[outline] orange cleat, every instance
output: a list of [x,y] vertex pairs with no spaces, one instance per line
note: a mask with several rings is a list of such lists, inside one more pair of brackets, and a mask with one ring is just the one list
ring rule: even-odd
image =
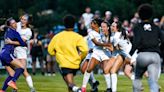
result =
[[8,82],[8,86],[12,87],[12,88],[17,90],[18,89],[16,85],[16,83],[11,80],[11,81]]
[[4,92],[6,91],[0,90],[0,92]]

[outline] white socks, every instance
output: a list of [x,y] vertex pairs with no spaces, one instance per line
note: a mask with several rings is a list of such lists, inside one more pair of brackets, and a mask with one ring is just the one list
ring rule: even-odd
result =
[[88,73],[87,70],[84,74],[82,87],[86,88],[88,81],[90,77],[91,73]]
[[104,74],[105,79],[107,86],[107,88],[111,88],[111,83],[110,74]]
[[115,73],[113,74],[111,74],[112,86],[112,92],[116,92],[117,90],[117,74]]
[[130,78],[132,81],[135,79],[135,75],[133,73]]
[[90,73],[90,78],[93,84],[94,82],[95,84],[96,80],[94,76],[93,72]]
[[27,76],[26,79],[26,81],[29,87],[32,88],[33,88],[33,84],[32,77],[31,76]]
[[73,85],[72,90],[74,92],[76,92],[79,88],[80,87],[74,86]]

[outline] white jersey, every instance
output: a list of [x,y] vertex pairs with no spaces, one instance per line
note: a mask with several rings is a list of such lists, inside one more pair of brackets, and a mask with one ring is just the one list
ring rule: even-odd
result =
[[[91,31],[90,33],[89,31],[89,37],[91,40],[94,39],[98,42],[102,43],[102,41],[100,33],[99,33],[95,31]],[[104,48],[100,46],[96,46],[96,44],[93,49],[94,51],[97,50],[102,50]]]
[[132,46],[131,42],[127,39],[125,39],[121,38],[118,44],[119,44],[120,49],[126,52],[127,53],[129,53],[132,47]]
[[84,20],[84,23],[87,28],[89,28],[89,26],[92,20],[93,16],[93,14],[91,13],[84,13],[82,16]]
[[[95,45],[92,40],[92,39],[88,34],[86,40],[87,38],[87,42],[89,49],[93,49]],[[90,34],[90,32],[95,31],[91,29],[88,33]],[[92,33],[91,32],[91,34],[92,34]]]
[[29,40],[30,40],[31,36],[32,36],[32,32],[30,28],[28,28],[22,29],[21,26],[21,22],[18,22],[17,25],[17,31],[20,35],[22,39]]
[[110,38],[110,42],[115,46],[117,46],[120,40],[121,32],[113,32]]
[[[97,46],[95,45],[93,49],[93,52],[91,57],[93,57],[97,60],[101,62],[105,60],[108,60],[109,58],[107,54],[106,55],[106,50],[102,48],[104,47],[100,46]],[[101,34],[95,31],[91,31],[89,34],[89,35],[91,39],[95,39],[97,41],[101,43],[103,42],[101,36]]]
[[[32,35],[31,29],[30,28],[22,29],[21,24],[21,22],[18,22],[17,25],[17,32],[20,34],[21,38],[27,40],[27,41],[30,40],[30,39]],[[19,59],[27,59],[27,47],[17,46],[14,50],[14,55]]]
[[[105,43],[109,43],[109,36],[110,35],[106,36],[102,33],[101,34],[101,38],[104,44]],[[111,51],[105,47],[103,47],[104,50],[106,55],[109,57],[111,57]]]
[[131,58],[130,54],[129,53],[132,47],[132,46],[131,42],[127,39],[125,39],[122,37],[121,36],[121,32],[117,32],[113,33],[111,37],[111,41],[114,46],[119,46],[119,50],[115,50],[113,53],[113,56],[117,56],[119,54],[124,55],[122,56],[127,57]]

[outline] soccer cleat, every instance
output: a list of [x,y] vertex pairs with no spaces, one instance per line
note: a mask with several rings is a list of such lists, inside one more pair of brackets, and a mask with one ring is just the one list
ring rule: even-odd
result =
[[76,92],[82,92],[81,89],[82,88],[78,88]]
[[161,86],[159,86],[159,92],[161,92]]
[[84,87],[82,87],[81,90],[81,92],[86,92],[86,88]]
[[108,89],[104,92],[112,92],[112,89],[110,88],[106,88]]
[[11,87],[16,90],[18,89],[16,85],[16,83],[11,80],[12,81],[9,81],[7,85]]
[[19,92],[15,89],[13,89],[12,92]]
[[4,92],[6,91],[0,90],[0,92]]
[[97,82],[93,83],[92,87],[91,92],[98,92],[98,89],[99,81],[95,81]]
[[33,88],[31,88],[30,92],[35,92],[37,91]]
[[142,84],[141,89],[141,91],[144,91],[144,88]]

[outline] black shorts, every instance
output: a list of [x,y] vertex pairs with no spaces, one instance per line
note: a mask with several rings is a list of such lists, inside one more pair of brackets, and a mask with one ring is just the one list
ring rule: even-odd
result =
[[76,69],[64,68],[59,69],[61,70],[61,72],[62,76],[66,76],[68,74],[73,74],[75,76],[77,71],[80,69]]

